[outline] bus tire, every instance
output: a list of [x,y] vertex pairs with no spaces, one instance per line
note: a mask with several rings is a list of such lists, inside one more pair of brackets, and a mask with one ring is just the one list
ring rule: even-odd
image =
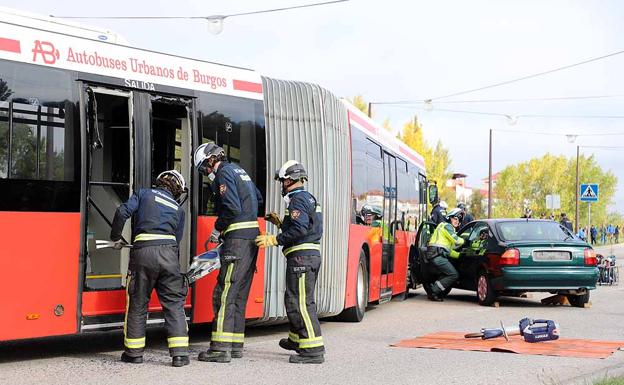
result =
[[364,318],[364,314],[368,303],[368,273],[366,259],[366,254],[364,250],[361,250],[359,259],[356,283],[355,292],[356,305],[346,309],[338,316],[340,320],[348,322],[359,322]]

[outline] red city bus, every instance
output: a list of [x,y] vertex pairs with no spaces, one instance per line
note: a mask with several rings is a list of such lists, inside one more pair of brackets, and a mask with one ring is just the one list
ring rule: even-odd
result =
[[[262,231],[278,232],[261,218],[268,211],[284,212],[284,205],[271,173],[289,158],[304,162],[311,176],[307,187],[322,203],[325,231],[322,241],[323,263],[317,290],[317,304],[320,316],[339,316],[346,320],[361,321],[368,303],[385,301],[407,293],[408,255],[414,247],[415,229],[426,213],[424,159],[349,104],[317,85],[268,78],[246,69],[200,61],[131,47],[117,34],[0,8],[0,230],[2,245],[0,253],[0,292],[5,293],[0,326],[0,341],[70,334],[122,327],[125,310],[125,281],[129,255],[128,250],[96,249],[95,239],[108,239],[114,211],[136,189],[150,186],[160,171],[175,168],[190,182],[185,234],[180,246],[180,264],[187,270],[191,257],[211,247],[207,242],[215,218],[210,184],[192,168],[192,149],[210,140],[222,146],[231,160],[242,165],[266,198],[259,214]],[[247,307],[247,318],[259,322],[279,322],[286,318],[283,302],[285,261],[276,247],[260,253]],[[193,284],[185,306],[190,323],[212,322],[212,292],[216,282],[216,272]],[[153,295],[149,305],[148,324],[164,323],[158,299]],[[374,222],[362,217],[365,206],[379,213]],[[125,240],[132,241],[129,223],[123,233]]]

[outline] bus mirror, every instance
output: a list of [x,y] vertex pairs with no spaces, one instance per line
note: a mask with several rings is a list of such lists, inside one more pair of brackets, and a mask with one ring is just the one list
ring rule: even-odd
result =
[[433,184],[431,185],[429,185],[428,190],[429,201],[432,205],[433,204],[438,201],[438,190],[437,185]]

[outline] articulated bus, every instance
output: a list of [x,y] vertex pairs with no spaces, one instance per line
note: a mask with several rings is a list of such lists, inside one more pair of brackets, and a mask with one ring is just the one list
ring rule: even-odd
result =
[[[192,150],[202,143],[214,141],[224,148],[230,160],[243,166],[266,199],[258,214],[261,230],[276,233],[276,228],[262,219],[266,212],[284,213],[285,206],[271,172],[288,159],[298,159],[307,167],[310,177],[307,186],[322,204],[325,229],[322,244],[323,261],[316,296],[319,315],[360,322],[368,305],[406,296],[409,254],[415,247],[415,228],[424,219],[426,180],[423,158],[344,100],[315,84],[266,78],[254,71],[134,48],[118,34],[7,9],[0,9],[0,290],[3,299],[0,317],[0,341],[70,334],[122,327],[125,309],[125,283],[129,251],[95,248],[95,239],[108,239],[115,209],[137,188],[150,187],[160,171],[175,168],[191,183],[186,203],[186,230],[180,246],[180,264],[186,271],[192,256],[211,248],[207,241],[215,219],[211,185],[192,168]],[[277,247],[260,252],[246,312],[249,321],[263,323],[284,322],[285,260]],[[216,281],[215,272],[190,287],[185,309],[191,323],[212,322],[212,294]],[[154,293],[149,304],[148,324],[163,324],[162,309]],[[131,230],[128,223],[122,235],[130,242]]]

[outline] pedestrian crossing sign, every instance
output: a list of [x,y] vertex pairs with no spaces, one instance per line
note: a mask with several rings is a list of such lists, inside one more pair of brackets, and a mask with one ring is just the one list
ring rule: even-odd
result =
[[591,202],[597,202],[599,197],[599,189],[598,184],[581,184],[580,187],[580,201]]

